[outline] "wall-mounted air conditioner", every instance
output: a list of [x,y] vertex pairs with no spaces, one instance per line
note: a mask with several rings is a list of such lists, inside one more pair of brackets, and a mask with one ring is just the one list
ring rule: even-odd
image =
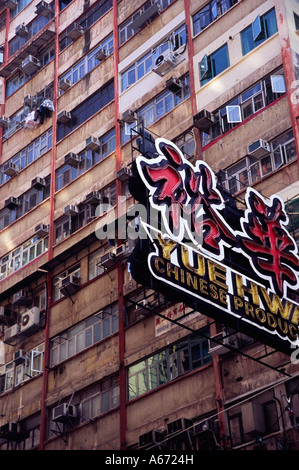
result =
[[257,158],[261,158],[269,154],[270,152],[270,146],[267,142],[262,139],[258,139],[258,140],[254,142],[248,146],[248,153],[253,156]]
[[30,95],[26,95],[24,99],[24,106],[27,106],[31,108],[32,107],[36,105],[37,103],[36,96],[32,95],[28,94]]
[[177,57],[173,54],[169,52],[160,55],[155,61],[155,65],[153,69],[153,71],[157,74],[162,77],[171,70],[174,69],[178,62],[178,61]]
[[143,448],[150,445],[157,444],[163,441],[164,439],[164,434],[161,432],[154,430],[152,430],[139,436],[139,448]]
[[32,301],[32,293],[27,290],[23,289],[21,289],[13,294],[13,298],[12,302],[14,306],[28,306]]
[[8,0],[5,2],[5,6],[11,10],[12,10],[12,11],[16,9],[18,2],[17,0]]
[[70,79],[62,78],[64,79],[60,79],[59,84],[59,88],[63,90],[64,91],[68,90],[72,85],[72,81]]
[[224,330],[213,337],[212,336],[209,340],[209,352],[210,354],[221,355],[227,354],[231,352],[231,351],[230,347],[235,348],[239,347],[238,346],[238,339],[236,335],[234,334],[229,334],[229,332]]
[[6,116],[1,116],[0,119],[0,127],[3,128],[7,128],[10,122],[10,118]]
[[42,188],[46,186],[46,182],[45,178],[43,178],[39,176],[38,176],[31,181],[31,185],[32,189],[34,187],[38,189]]
[[100,258],[100,265],[106,268],[107,269],[113,266],[115,266],[117,261],[113,252],[109,252],[105,254]]
[[249,402],[244,403],[241,407],[243,428],[244,434],[252,436],[256,436],[256,434],[261,434],[261,435],[265,434],[266,430],[264,412],[262,405],[254,400]]
[[64,209],[64,214],[70,216],[75,216],[79,211],[78,206],[74,204],[68,204]]
[[14,321],[13,317],[12,319],[12,314],[11,309],[8,308],[3,306],[0,306],[0,324],[2,324],[11,325]]
[[89,193],[86,196],[85,202],[89,204],[98,204],[102,201],[100,199],[99,192],[97,191],[93,191]]
[[108,51],[106,49],[102,48],[101,48],[95,53],[94,57],[98,60],[102,60],[105,59],[108,55]]
[[172,77],[166,81],[165,86],[167,89],[173,93],[175,93],[179,91],[183,88],[183,82],[180,80],[174,77]]
[[131,124],[137,121],[137,113],[129,109],[130,110],[125,111],[122,115],[122,116],[121,120],[129,124]]
[[18,324],[14,324],[5,330],[4,337],[4,342],[10,343],[13,340],[18,336],[20,331],[20,327]]
[[69,122],[72,120],[72,116],[70,112],[64,110],[58,114],[57,118],[57,122],[64,124],[70,123]]
[[193,429],[193,421],[189,419],[185,418],[180,418],[176,420],[167,424],[167,433],[168,435],[187,430],[192,431]]
[[86,139],[86,148],[94,151],[99,150],[100,150],[101,146],[100,140],[97,137],[91,136]]
[[112,250],[115,258],[116,260],[120,261],[125,258],[129,254],[129,250],[126,244],[123,244],[117,247]]
[[59,281],[59,289],[63,296],[70,296],[74,294],[79,289],[80,285],[80,277],[77,276],[73,274],[70,274],[70,275],[64,278]]
[[135,312],[138,316],[140,315],[145,317],[150,315],[153,313],[152,308],[150,303],[147,299],[143,299],[137,302],[139,303],[136,305],[135,306]]
[[37,238],[42,238],[48,235],[49,233],[49,225],[43,224],[37,224],[39,225],[35,226],[34,231],[35,236],[39,237]]
[[72,152],[69,152],[64,158],[64,163],[74,167],[78,165],[78,164],[81,160],[81,156],[78,155]]
[[9,198],[5,200],[5,208],[11,209],[15,209],[18,205],[18,198],[16,198],[12,196],[10,197]]
[[83,27],[76,22],[74,22],[67,30],[67,34],[66,32],[67,37],[72,39],[73,41],[77,39],[82,35],[84,31]]
[[122,167],[116,174],[116,179],[121,182],[124,183],[129,179],[131,175],[131,171],[130,168],[126,167]]
[[28,33],[28,28],[23,24],[21,24],[17,26],[15,30],[15,34],[20,37],[25,38],[27,37]]
[[25,350],[21,349],[16,351],[15,351],[13,355],[13,362],[17,365],[25,362],[27,358],[27,354]]
[[204,130],[210,127],[210,125],[214,123],[215,122],[215,118],[213,114],[204,109],[194,116],[193,117],[193,122],[194,126],[198,128],[200,130]]
[[53,16],[54,11],[52,5],[51,5],[44,1],[40,1],[36,6],[35,14],[43,16],[47,18],[51,18],[51,16]]
[[35,57],[31,55],[30,55],[22,61],[21,66],[22,71],[27,75],[30,75],[34,73],[38,70],[39,70],[41,66],[41,62]]
[[3,173],[10,177],[14,176],[19,172],[20,168],[20,166],[15,164],[16,163],[8,162],[3,165]]
[[64,422],[68,420],[73,419],[77,417],[77,410],[76,406],[65,403],[63,403],[54,408],[52,414],[52,420],[56,422]]
[[21,314],[20,329],[20,335],[24,336],[28,336],[32,334],[37,331],[40,327],[40,310],[36,307],[34,307]]
[[131,28],[135,31],[139,30],[141,28],[149,21],[158,13],[159,13],[161,9],[160,4],[153,2],[145,11],[141,13],[141,15],[136,18],[131,24]]

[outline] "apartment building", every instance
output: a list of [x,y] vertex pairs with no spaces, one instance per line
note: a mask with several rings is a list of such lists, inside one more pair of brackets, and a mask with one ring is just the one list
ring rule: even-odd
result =
[[[0,450],[147,450],[298,449],[299,377],[297,353],[298,306],[299,186],[299,93],[299,0],[54,0],[0,0],[0,75],[1,79],[0,166]],[[276,232],[277,237],[287,233],[292,237],[283,276],[251,274],[271,312],[254,309],[256,318],[244,329],[215,311],[211,296],[225,304],[226,290],[219,252],[209,253],[210,290],[200,307],[185,298],[181,289],[161,290],[143,268],[138,271],[134,258],[147,252],[139,242],[140,218],[133,207],[142,202],[146,180],[135,178],[140,156],[157,161],[160,138],[172,143],[172,170],[183,162],[186,172],[204,169],[211,193],[216,194],[230,209],[221,219],[223,240],[229,225],[240,234],[240,221],[255,193],[268,216],[273,218],[274,201],[282,224]],[[287,291],[270,298],[264,290],[276,280],[276,288],[288,282]],[[231,268],[238,271],[239,254],[226,243],[222,244],[230,255]],[[166,273],[161,261],[155,265],[161,274],[178,275],[172,265]],[[239,292],[253,296],[253,288],[238,283]],[[282,245],[270,247],[270,254],[274,259]],[[278,208],[276,194],[285,205]],[[276,332],[270,319],[280,325]]]

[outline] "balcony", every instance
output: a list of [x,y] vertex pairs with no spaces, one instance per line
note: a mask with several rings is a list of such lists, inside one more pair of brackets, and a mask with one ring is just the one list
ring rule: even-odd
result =
[[17,51],[10,57],[7,63],[0,68],[0,77],[6,78],[16,69],[21,66],[23,60],[27,58],[30,55],[34,56],[38,55],[43,48],[52,41],[55,35],[55,25],[53,20],[51,23],[49,23],[41,30],[28,41]]

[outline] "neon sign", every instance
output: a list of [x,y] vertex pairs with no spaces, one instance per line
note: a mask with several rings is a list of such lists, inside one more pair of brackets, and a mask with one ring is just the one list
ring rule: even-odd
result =
[[[299,305],[291,299],[298,293],[299,281],[299,258],[297,245],[286,228],[288,220],[283,201],[276,195],[267,200],[252,188],[248,188],[245,197],[246,210],[237,213],[235,220],[225,217],[225,211],[229,208],[212,170],[204,161],[196,161],[194,166],[171,141],[159,137],[155,142],[157,156],[153,158],[139,156],[136,160],[137,177],[147,191],[149,206],[159,214],[158,224],[149,217],[141,223],[152,248],[146,256],[146,265],[156,288],[181,295],[181,300],[191,307],[195,304],[204,313],[224,323],[233,320],[252,335],[257,332],[267,343],[269,336],[282,345],[282,351],[298,345]],[[138,273],[134,266],[134,255],[131,261],[133,274],[138,282]]]

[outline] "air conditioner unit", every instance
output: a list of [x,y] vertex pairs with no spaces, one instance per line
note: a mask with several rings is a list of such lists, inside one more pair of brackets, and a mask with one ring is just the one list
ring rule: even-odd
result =
[[174,55],[168,52],[168,53],[163,54],[158,57],[155,62],[155,67],[154,65],[153,71],[157,74],[162,77],[171,70],[177,65],[176,59]]
[[265,156],[270,153],[270,145],[265,141],[261,139],[258,139],[258,140],[254,142],[248,146],[248,153],[253,156],[257,158],[261,158]]
[[254,436],[257,434],[265,434],[266,430],[265,422],[264,413],[262,405],[257,402],[253,400],[249,402],[244,403],[241,407],[243,427],[244,434],[251,435],[249,436]]
[[21,68],[26,75],[30,75],[36,72],[41,67],[41,63],[38,59],[31,55],[28,56],[28,57],[23,60],[21,64]]
[[44,224],[37,224],[39,225],[35,226],[34,233],[38,238],[42,238],[48,235],[49,233],[49,226]]
[[210,127],[210,125],[214,123],[215,122],[215,118],[213,114],[204,109],[194,116],[193,117],[193,122],[194,126],[198,128],[200,130],[205,130]]
[[20,168],[20,166],[15,164],[16,163],[9,162],[7,163],[5,163],[3,167],[3,173],[10,177],[14,176],[19,172]]
[[28,29],[25,25],[21,24],[17,26],[15,30],[15,34],[18,36],[23,37],[21,38],[26,38],[28,34]]
[[18,205],[18,198],[16,198],[11,196],[10,198],[9,196],[9,198],[5,200],[5,207],[9,209],[13,209],[17,207]]
[[35,14],[43,16],[50,19],[54,12],[53,10],[53,7],[46,2],[44,1],[42,1],[36,5],[36,7]]
[[78,155],[72,152],[69,152],[64,158],[64,163],[74,167],[78,165],[78,164],[81,160],[81,156]]
[[135,312],[138,316],[140,315],[144,316],[148,316],[152,314],[151,305],[147,299],[143,299],[140,301],[138,301],[138,303],[135,307]]
[[78,289],[80,285],[80,278],[74,274],[70,274],[70,275],[60,280],[59,285],[59,289],[63,296],[70,296],[74,294]]
[[[210,354],[221,355],[227,354],[231,352],[231,350],[227,346],[235,348],[239,347],[238,346],[238,340],[236,335],[230,334],[226,331],[223,331],[209,339],[209,352]],[[216,341],[220,341],[219,345]]]
[[64,213],[65,215],[74,216],[74,215],[78,214],[79,210],[78,211],[78,206],[74,204],[69,204],[71,205],[67,205],[64,209]]
[[116,265],[116,261],[115,256],[113,252],[109,252],[107,253],[101,257],[100,261],[100,265],[108,269],[109,268]]
[[14,306],[28,306],[32,301],[32,293],[24,289],[21,289],[13,294],[13,300],[12,302]]
[[54,408],[52,414],[52,420],[56,422],[62,422],[62,423],[68,420],[73,419],[77,417],[77,410],[76,406],[67,404],[68,403],[63,403]]
[[62,78],[61,80],[60,78],[59,84],[59,88],[63,90],[64,91],[68,90],[72,85],[72,81],[70,79]]
[[98,204],[100,203],[100,199],[99,192],[97,191],[92,191],[91,193],[87,194],[85,201],[86,203],[93,204]]
[[14,318],[13,320],[11,309],[8,308],[3,306],[0,306],[0,324],[3,324],[10,325],[14,323]]
[[21,314],[20,330],[20,334],[23,336],[28,336],[32,334],[37,331],[40,327],[39,325],[40,321],[40,310],[36,307],[34,307]]
[[189,419],[185,418],[181,418],[167,424],[167,433],[168,435],[183,431],[188,430],[192,431],[193,423],[193,421]]
[[27,357],[27,354],[25,350],[21,349],[16,351],[15,351],[13,355],[13,362],[17,365],[25,362]]
[[5,6],[11,10],[12,10],[12,11],[16,9],[18,2],[17,0],[8,0],[5,2]]
[[139,16],[131,23],[131,28],[135,31],[139,30],[141,28],[159,12],[160,12],[161,8],[159,4],[157,3],[152,3],[150,7],[148,8]]
[[31,181],[31,185],[32,189],[34,187],[38,189],[39,189],[46,186],[46,182],[45,178],[43,178],[38,176]]
[[139,436],[139,448],[143,448],[150,445],[157,444],[163,441],[164,439],[164,434],[161,432],[154,430],[153,430]]
[[219,433],[219,421],[214,419],[208,419],[204,421],[199,423],[195,423],[193,426],[193,428],[194,434],[199,435],[208,431],[208,432]]
[[100,140],[97,137],[91,136],[86,139],[86,148],[94,151],[99,150],[100,150],[101,146]]
[[129,109],[130,110],[125,111],[122,115],[122,121],[127,122],[125,123],[131,124],[137,121],[137,113]]
[[10,441],[14,441],[19,439],[21,433],[20,428],[20,423],[8,422],[0,427],[0,439],[4,439]]
[[94,56],[97,60],[101,60],[105,59],[108,55],[108,51],[106,49],[102,48],[100,48],[96,53]]
[[4,337],[4,342],[10,343],[11,341],[12,340],[13,340],[19,335],[20,331],[20,326],[17,324],[15,324],[5,330]]
[[77,39],[82,35],[84,31],[83,27],[78,24],[80,23],[74,22],[67,30],[67,37],[72,39],[73,41]]
[[63,110],[65,111],[60,112],[57,117],[57,122],[64,124],[65,124],[69,123],[72,119],[72,116],[70,112]]
[[0,127],[3,128],[7,128],[10,122],[10,118],[6,116],[1,116],[0,119]]
[[126,245],[124,244],[121,245],[113,249],[113,253],[116,259],[120,261],[121,260],[125,258],[128,253],[128,249]]
[[165,87],[170,91],[173,93],[175,93],[182,89],[183,87],[183,82],[180,80],[174,77],[172,77],[166,81]]
[[26,106],[31,107],[37,104],[37,101],[35,96],[28,94],[30,95],[26,95],[24,99],[24,106]]
[[131,176],[131,172],[130,168],[126,167],[122,167],[116,174],[116,178],[117,180],[122,182],[123,183],[127,181],[128,181],[129,177]]

